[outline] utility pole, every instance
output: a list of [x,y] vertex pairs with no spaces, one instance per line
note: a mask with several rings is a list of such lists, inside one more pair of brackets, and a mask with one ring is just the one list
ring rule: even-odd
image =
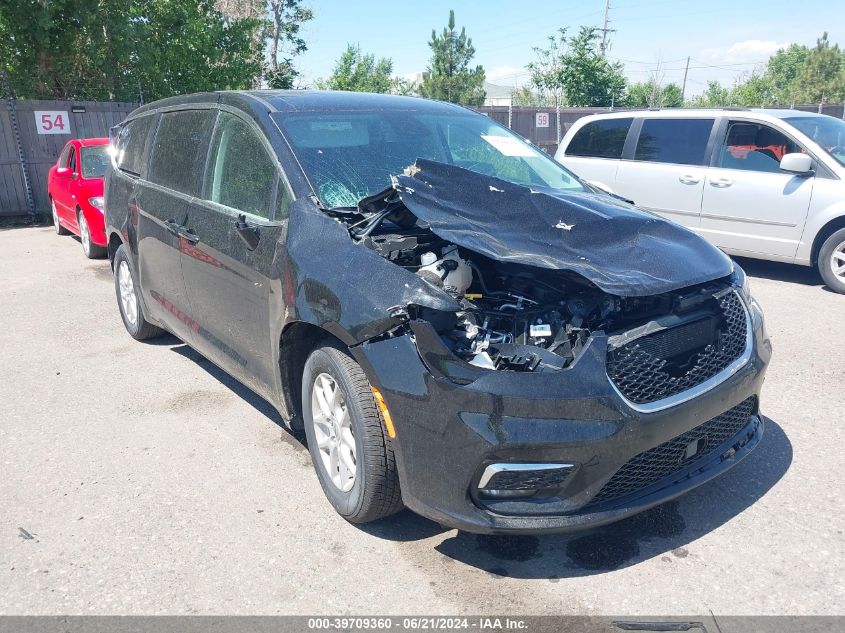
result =
[[686,65],[684,74],[682,90],[682,106],[685,99],[685,92],[690,61],[690,57],[688,56],[686,61]]
[[605,3],[603,27],[597,30],[602,31],[602,38],[599,47],[602,58],[606,55],[607,45],[607,37],[608,33],[615,32],[615,29],[609,28],[609,13],[611,6],[611,0],[606,0]]

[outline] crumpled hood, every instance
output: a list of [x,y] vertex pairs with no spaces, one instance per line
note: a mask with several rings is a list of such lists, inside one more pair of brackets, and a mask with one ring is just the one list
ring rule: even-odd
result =
[[646,296],[664,293],[727,276],[733,271],[729,258],[696,234],[678,225],[601,194],[523,186],[442,163],[419,159],[413,174],[396,177],[395,187],[404,205],[441,238],[496,260],[552,269],[565,269],[582,275],[605,292],[620,296]]

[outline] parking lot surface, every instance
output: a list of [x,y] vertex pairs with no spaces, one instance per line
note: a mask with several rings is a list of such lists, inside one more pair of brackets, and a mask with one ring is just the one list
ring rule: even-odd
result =
[[845,614],[845,515],[842,411],[845,404],[845,297],[826,291],[814,270],[743,260],[766,316],[775,351],[763,395],[767,432],[758,450],[726,475],[673,502],[617,524],[588,532],[554,536],[488,537],[458,533],[406,512],[372,526],[354,527],[336,515],[323,495],[302,442],[287,432],[274,408],[172,337],[139,344],[127,336],[117,311],[109,262],[84,260],[78,241],[43,227],[0,229],[0,614],[479,614]]

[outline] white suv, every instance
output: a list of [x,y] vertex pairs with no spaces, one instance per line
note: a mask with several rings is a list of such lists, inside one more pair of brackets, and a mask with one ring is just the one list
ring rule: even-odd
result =
[[845,294],[845,121],[822,115],[792,110],[676,110],[618,112],[584,117],[575,122],[562,141],[555,159],[589,182],[692,229],[729,254],[818,267],[828,287]]

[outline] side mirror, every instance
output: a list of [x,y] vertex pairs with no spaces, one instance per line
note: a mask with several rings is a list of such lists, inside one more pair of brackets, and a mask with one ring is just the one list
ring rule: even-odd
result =
[[60,178],[70,179],[73,175],[71,169],[67,167],[58,167],[55,172],[55,175]]
[[780,162],[780,170],[792,174],[802,176],[810,176],[814,174],[812,158],[808,155],[803,153],[789,153],[784,155]]

